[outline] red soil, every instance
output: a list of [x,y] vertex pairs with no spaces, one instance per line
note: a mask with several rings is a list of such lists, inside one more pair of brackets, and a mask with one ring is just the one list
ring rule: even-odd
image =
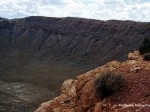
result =
[[[123,88],[122,89],[121,91],[113,95],[104,101],[108,106],[109,103],[110,107],[109,105],[106,109],[103,109],[107,112],[114,112],[114,110],[118,112],[150,112],[150,70],[145,70],[141,69],[138,73],[130,73],[127,66],[126,68],[125,66],[123,67],[120,68],[120,69],[123,74],[124,72],[124,76],[127,81],[127,86]],[[118,71],[116,72],[120,72],[121,71]]]

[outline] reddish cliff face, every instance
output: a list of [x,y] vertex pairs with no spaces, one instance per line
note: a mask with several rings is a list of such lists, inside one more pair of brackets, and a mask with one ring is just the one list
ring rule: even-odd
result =
[[[81,75],[76,77],[76,79],[70,79],[65,81],[62,86],[60,96],[59,96],[55,98],[50,101],[44,103],[34,112],[103,112],[101,111],[110,112],[115,112],[113,111],[123,112],[128,111],[133,112],[137,111],[142,112],[146,112],[150,111],[150,62],[148,61],[144,61],[142,57],[143,56],[140,56],[138,51],[133,52],[135,53],[130,53],[128,54],[128,58],[125,62],[121,63],[117,61],[113,61],[104,65],[104,66],[100,67]],[[127,81],[127,85],[123,87],[117,92],[106,98],[102,100],[99,98],[96,92],[94,82],[102,73],[107,72],[105,71],[110,71],[116,73],[116,72],[122,74],[123,76]]]

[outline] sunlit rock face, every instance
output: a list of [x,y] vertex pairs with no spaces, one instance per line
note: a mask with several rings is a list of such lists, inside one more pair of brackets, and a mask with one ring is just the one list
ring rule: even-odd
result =
[[[60,96],[57,97],[47,102],[41,104],[40,107],[34,112],[105,112],[113,112],[117,111],[122,112],[130,111],[133,112],[138,111],[145,112],[150,110],[149,106],[150,102],[149,100],[150,96],[150,89],[149,91],[150,83],[150,62],[148,61],[144,61],[142,57],[137,50],[136,52],[132,53],[132,59],[130,53],[128,56],[128,60],[122,63],[115,61],[110,62],[102,66],[78,76],[74,79],[71,79],[67,80],[63,83]],[[114,93],[110,96],[106,97],[103,100],[99,95],[99,93],[97,93],[95,85],[95,80],[99,77],[100,77],[102,73],[106,72],[118,73],[120,74],[124,77],[126,81],[125,85],[121,87],[121,89]],[[129,70],[135,66],[139,66],[138,72]],[[72,88],[74,94],[70,94],[72,93]],[[135,63],[131,62],[134,61]]]

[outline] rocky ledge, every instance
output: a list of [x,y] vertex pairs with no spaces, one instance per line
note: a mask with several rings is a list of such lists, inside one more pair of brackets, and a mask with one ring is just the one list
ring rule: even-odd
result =
[[[105,65],[95,69],[76,77],[76,79],[69,79],[64,82],[61,88],[61,95],[55,98],[50,101],[44,103],[34,112],[104,112],[102,111],[109,112],[115,112],[113,111],[123,112],[128,111],[133,112],[138,111],[142,112],[146,112],[150,111],[150,62],[148,61],[144,61],[142,56],[140,55],[138,51],[134,51],[136,52],[130,53],[128,55],[128,60],[122,63],[117,61],[113,61],[106,64]],[[94,81],[103,73],[107,71],[110,71],[116,73],[121,73],[127,81],[127,86],[124,87],[119,91],[110,96],[102,100],[98,97],[94,84]]]

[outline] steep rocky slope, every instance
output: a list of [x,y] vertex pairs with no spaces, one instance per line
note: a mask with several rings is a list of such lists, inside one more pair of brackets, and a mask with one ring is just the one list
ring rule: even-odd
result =
[[[47,77],[55,80],[56,77],[61,77],[59,78],[63,80],[72,77],[76,75],[97,67],[106,63],[112,60],[119,60],[121,61],[127,59],[127,53],[134,50],[138,48],[144,37],[150,36],[150,22],[121,21],[117,20],[102,21],[98,20],[94,20],[79,18],[73,18],[69,17],[65,18],[36,17],[26,17],[26,18],[7,20],[9,19],[0,18],[0,78],[7,81],[10,80],[21,80],[39,82],[39,80],[34,77],[39,77],[41,82],[47,82]],[[52,74],[57,76],[54,78],[52,76]]]
[[[125,62],[121,63],[117,61],[113,61],[106,64],[105,65],[90,71],[84,74],[77,76],[76,79],[72,79],[66,80],[63,84],[61,88],[61,95],[48,102],[42,104],[36,111],[37,112],[117,112],[124,112],[128,111],[133,112],[137,111],[142,112],[146,112],[150,111],[150,62],[148,61],[144,61],[142,57],[143,56],[140,56],[138,51],[133,52],[135,53],[129,53],[128,58]],[[127,85],[121,88],[121,90],[115,93],[111,96],[102,100],[99,98],[96,92],[95,87],[94,81],[104,72],[107,72],[105,71],[110,71],[115,73],[119,73],[123,74],[123,75],[127,81]]]
[[[79,18],[59,18],[37,17],[26,17],[28,18],[16,19],[12,20],[2,19],[0,22],[0,50],[7,56],[24,59],[25,60],[18,60],[18,64],[23,64],[27,63],[25,57],[37,59],[44,60],[48,59],[50,61],[61,61],[73,64],[80,64],[84,65],[89,64],[89,66],[98,66],[112,60],[116,59],[121,60],[125,59],[128,52],[134,50],[138,47],[140,42],[142,42],[143,38],[150,35],[150,22],[141,23],[143,22],[123,21],[113,20],[105,21],[91,20]],[[27,60],[30,61],[32,60]]]

